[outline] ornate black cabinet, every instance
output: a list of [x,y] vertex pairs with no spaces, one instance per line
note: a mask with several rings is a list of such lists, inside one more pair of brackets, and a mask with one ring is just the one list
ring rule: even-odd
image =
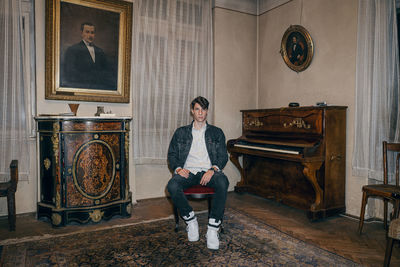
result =
[[73,221],[81,223],[98,222],[103,219],[108,219],[115,215],[130,217],[132,208],[132,197],[129,191],[129,123],[132,118],[124,117],[50,117],[36,117],[39,135],[40,165],[40,200],[37,205],[37,217],[48,217],[51,221],[53,226],[62,226]]

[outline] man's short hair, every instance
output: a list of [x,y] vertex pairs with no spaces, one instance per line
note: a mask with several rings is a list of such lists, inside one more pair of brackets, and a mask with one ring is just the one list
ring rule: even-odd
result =
[[195,104],[198,103],[203,109],[208,110],[209,105],[209,101],[205,98],[201,96],[199,96],[194,99],[193,100],[191,103],[191,109],[194,109]]
[[95,26],[93,23],[89,22],[85,22],[81,24],[81,33],[83,30],[85,25],[90,26],[96,27]]

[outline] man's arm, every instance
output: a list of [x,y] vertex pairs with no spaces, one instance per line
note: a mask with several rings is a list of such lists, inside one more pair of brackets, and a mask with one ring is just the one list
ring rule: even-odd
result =
[[218,169],[221,170],[225,167],[228,161],[228,155],[227,151],[226,142],[225,136],[222,130],[218,128],[219,132],[218,134],[217,151],[217,160],[216,164],[215,164]]
[[170,142],[168,150],[167,159],[169,167],[172,172],[174,172],[178,169],[176,168],[181,168],[184,166],[179,166],[178,159],[178,148],[177,137],[177,133],[176,130]]

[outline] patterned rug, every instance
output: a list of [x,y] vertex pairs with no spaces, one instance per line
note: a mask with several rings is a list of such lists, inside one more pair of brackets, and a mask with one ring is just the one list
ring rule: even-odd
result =
[[216,251],[207,250],[205,237],[207,220],[207,213],[198,214],[201,236],[199,242],[188,242],[184,224],[181,222],[179,233],[173,232],[174,220],[170,218],[156,221],[95,231],[52,237],[38,240],[6,245],[0,248],[1,257],[0,266],[214,266],[358,266],[358,264],[337,255],[296,239],[244,214],[228,209],[225,213],[224,224],[224,233],[220,235],[220,249]]

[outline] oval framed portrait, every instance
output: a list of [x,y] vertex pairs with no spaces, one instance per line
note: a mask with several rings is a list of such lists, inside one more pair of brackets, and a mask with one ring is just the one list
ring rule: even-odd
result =
[[291,25],[285,32],[282,39],[280,52],[284,61],[289,68],[297,72],[304,71],[310,64],[312,60],[314,51],[314,47],[312,39],[310,35],[307,30],[303,27],[299,25]]

